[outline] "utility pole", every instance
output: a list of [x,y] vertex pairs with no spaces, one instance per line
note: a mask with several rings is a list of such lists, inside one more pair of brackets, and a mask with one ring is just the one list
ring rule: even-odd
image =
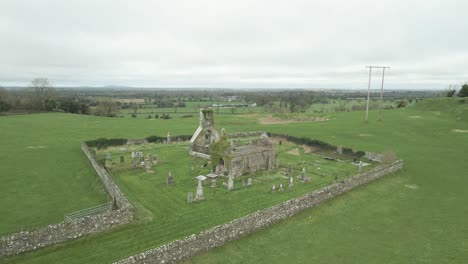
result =
[[382,105],[383,89],[384,83],[385,69],[387,68],[391,68],[389,67],[382,67],[383,71],[382,72],[382,78],[381,89],[379,105],[379,121],[383,120],[382,119]]
[[371,76],[373,67],[374,68],[379,68],[383,69],[382,80],[381,90],[379,106],[379,120],[381,120],[382,112],[382,103],[383,91],[384,79],[385,69],[391,67],[383,66],[366,66],[366,68],[369,68],[369,72],[368,91],[367,97],[366,114],[365,121],[368,122],[368,115],[370,96]]
[[370,93],[371,76],[372,72],[372,67],[374,66],[367,66],[368,69],[369,67],[369,75],[368,88],[367,101],[366,110],[366,114],[365,121],[368,122],[368,111],[369,107]]

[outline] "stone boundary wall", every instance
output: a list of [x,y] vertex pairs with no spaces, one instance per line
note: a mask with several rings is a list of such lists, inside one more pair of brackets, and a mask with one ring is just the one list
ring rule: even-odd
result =
[[143,139],[128,139],[126,144],[129,145],[139,145],[148,143],[147,139],[145,138],[141,138]]
[[366,151],[364,157],[364,158],[374,161],[378,162],[382,162],[383,158],[384,155],[380,153],[378,153],[370,152]]
[[37,249],[58,243],[107,230],[120,225],[133,222],[134,209],[104,168],[98,164],[88,147],[83,143],[80,147],[90,161],[104,185],[109,194],[117,206],[117,210],[113,210],[93,215],[62,222],[33,230],[20,232],[0,237],[0,256],[9,256]]
[[101,180],[110,196],[112,197],[116,204],[118,209],[129,209],[133,210],[132,206],[128,200],[108,173],[96,160],[94,156],[91,152],[88,146],[84,143],[82,143],[81,148],[84,153],[87,157]]
[[252,132],[242,132],[228,133],[228,137],[231,138],[247,137],[260,136],[264,133],[266,133],[263,131],[256,131]]
[[325,187],[298,198],[292,199],[263,210],[258,211],[248,215],[204,231],[196,235],[194,234],[183,239],[177,240],[133,256],[118,261],[113,264],[173,263],[176,263],[187,259],[216,247],[222,246],[228,242],[242,238],[257,231],[294,215],[304,210],[315,206],[334,197],[360,186],[402,169],[403,165],[403,160],[398,160],[390,164],[384,164],[367,172],[359,174],[344,180]]

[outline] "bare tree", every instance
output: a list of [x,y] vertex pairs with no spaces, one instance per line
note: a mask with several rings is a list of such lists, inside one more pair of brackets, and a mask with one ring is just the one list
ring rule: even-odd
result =
[[36,78],[31,81],[30,86],[31,89],[33,93],[31,100],[34,109],[41,111],[45,111],[48,107],[47,106],[48,102],[54,98],[56,94],[52,84],[47,78]]

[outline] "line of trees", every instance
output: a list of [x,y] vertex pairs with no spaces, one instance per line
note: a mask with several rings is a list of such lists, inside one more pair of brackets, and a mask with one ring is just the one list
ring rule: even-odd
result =
[[94,103],[76,96],[64,95],[60,93],[54,88],[52,83],[46,78],[35,78],[30,83],[29,88],[22,90],[7,90],[0,86],[0,112],[49,112],[54,111],[88,115],[89,114],[94,114],[100,116],[112,117],[117,115],[120,109],[120,107],[114,102],[110,100],[103,100],[95,103],[96,106],[95,111],[91,111],[90,106]]
[[468,83],[464,83],[466,84],[463,84],[457,94],[457,86],[455,85],[449,85],[449,87],[446,93],[447,98],[448,97],[452,97],[456,95],[455,94],[460,97],[468,97]]
[[0,112],[43,112],[58,111],[81,114],[90,114],[88,103],[74,98],[64,97],[60,97],[56,90],[53,87],[52,83],[46,78],[36,78],[31,81],[29,87],[24,90],[7,90],[1,87],[0,88]]

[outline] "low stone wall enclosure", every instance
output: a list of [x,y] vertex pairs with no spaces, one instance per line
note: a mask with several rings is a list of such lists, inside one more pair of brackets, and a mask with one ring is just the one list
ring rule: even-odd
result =
[[301,197],[284,202],[266,209],[258,211],[224,224],[213,227],[196,235],[194,234],[183,239],[172,242],[161,246],[116,262],[113,264],[173,263],[176,263],[192,257],[196,255],[214,248],[219,247],[230,241],[239,239],[255,232],[270,225],[292,216],[304,210],[315,206],[323,202],[357,187],[380,178],[403,168],[403,160],[398,160],[390,164],[384,164],[370,171],[356,175],[344,180],[325,187]]
[[[239,239],[260,229],[287,218],[304,210],[315,206],[325,201],[359,186],[367,183],[399,170],[403,167],[403,161],[399,160],[384,164],[382,160],[382,154],[369,152],[355,152],[349,149],[352,153],[382,163],[378,167],[371,170],[346,179],[305,195],[256,212],[229,222],[190,236],[158,247],[116,262],[117,264],[152,263],[176,263],[194,256],[202,252],[221,246],[230,241]],[[86,143],[81,143],[81,149],[88,159],[101,180],[112,200],[111,209],[106,211],[69,219],[60,223],[28,231],[24,231],[0,237],[0,256],[10,256],[37,249],[58,243],[107,230],[123,224],[132,223],[134,215],[134,208],[105,169],[97,161],[94,154]],[[338,147],[319,141],[293,137],[285,135],[274,135],[305,144],[320,146],[332,151],[336,151]],[[146,142],[163,142],[165,138],[155,136],[144,139],[112,139],[108,140],[119,144],[140,144]],[[229,134],[230,138],[256,136],[263,135],[263,130],[253,132],[242,132]],[[182,141],[188,140],[190,136],[176,136],[172,138]],[[100,144],[106,143],[106,139],[99,139]]]
[[127,199],[114,182],[107,172],[94,158],[87,145],[82,144],[81,148],[90,161],[104,185],[106,189],[113,201],[113,205],[117,207],[116,210],[111,210],[97,214],[72,219],[72,220],[46,226],[35,230],[25,231],[0,237],[0,256],[6,256],[15,255],[24,252],[33,250],[58,243],[107,230],[119,225],[129,223],[133,221],[134,209]]

